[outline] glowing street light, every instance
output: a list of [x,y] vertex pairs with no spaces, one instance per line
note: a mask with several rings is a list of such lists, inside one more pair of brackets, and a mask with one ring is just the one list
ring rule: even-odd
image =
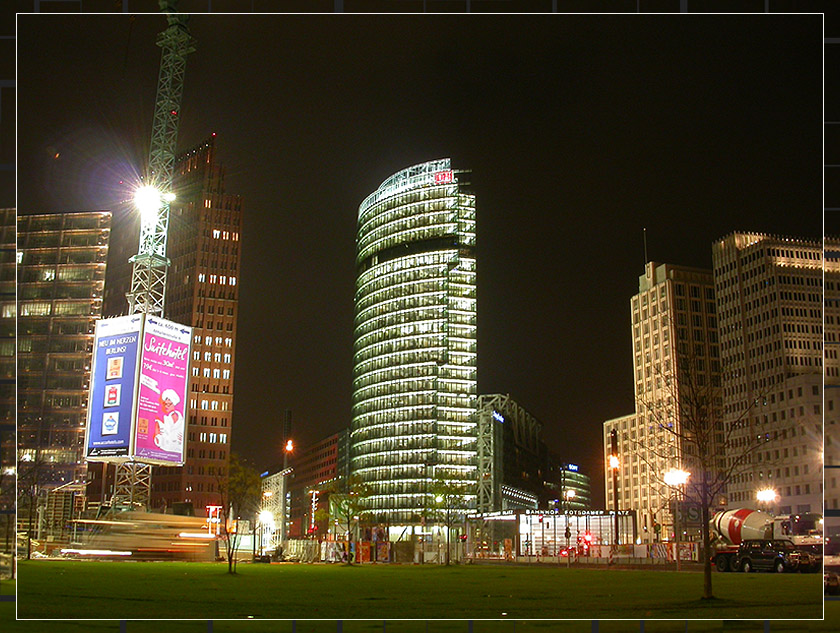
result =
[[664,478],[666,485],[673,487],[686,484],[690,476],[689,472],[677,469],[671,469],[665,473]]
[[609,468],[614,470],[618,469],[620,464],[619,459],[617,455],[610,455],[609,458]]
[[690,476],[689,472],[673,468],[664,474],[664,482],[670,487],[678,488],[677,504],[675,506],[674,521],[676,552],[676,563],[677,571],[681,570],[681,560],[679,548],[679,526],[678,522],[679,512],[679,493],[687,482]]
[[762,502],[770,503],[775,502],[778,496],[775,490],[771,488],[765,488],[757,491],[756,496],[757,501]]

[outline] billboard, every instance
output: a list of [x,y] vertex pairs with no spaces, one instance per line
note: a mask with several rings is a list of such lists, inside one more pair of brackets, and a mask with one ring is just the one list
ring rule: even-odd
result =
[[137,462],[170,466],[182,465],[184,461],[190,352],[192,328],[153,315],[135,314],[128,316],[98,320],[96,329],[86,437],[86,457],[87,461]]
[[183,464],[184,460],[186,428],[186,409],[188,389],[191,336],[192,328],[148,314],[144,331],[139,380],[140,384],[134,444],[134,454],[137,461],[173,466]]
[[143,327],[144,315],[136,314],[128,316],[100,320],[96,322],[86,434],[85,455],[89,461],[122,461],[129,459],[131,444],[131,428],[135,413],[137,393],[137,376],[139,365],[139,343]]

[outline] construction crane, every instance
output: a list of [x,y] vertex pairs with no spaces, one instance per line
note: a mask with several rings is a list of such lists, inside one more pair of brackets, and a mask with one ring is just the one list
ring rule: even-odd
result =
[[[145,313],[163,317],[167,272],[170,262],[166,255],[170,202],[175,199],[172,190],[180,112],[187,55],[195,51],[195,42],[187,28],[187,15],[177,13],[177,0],[158,0],[159,7],[166,15],[168,27],[157,36],[156,44],[162,49],[148,165],[144,177],[144,185],[136,192],[134,200],[140,212],[141,220],[138,253],[130,258],[132,272],[130,289],[126,296],[130,314]],[[148,507],[151,489],[151,465],[133,461],[116,465],[114,507],[119,504]]]
[[127,294],[130,314],[142,312],[163,316],[165,297],[166,276],[169,263],[166,252],[170,202],[174,199],[172,188],[180,109],[187,55],[195,50],[195,41],[188,32],[186,15],[177,13],[177,0],[159,0],[160,9],[167,14],[168,27],[158,35],[157,43],[162,49],[148,165],[143,186],[137,191],[134,199],[141,213],[139,252],[129,260],[133,264],[130,290]]

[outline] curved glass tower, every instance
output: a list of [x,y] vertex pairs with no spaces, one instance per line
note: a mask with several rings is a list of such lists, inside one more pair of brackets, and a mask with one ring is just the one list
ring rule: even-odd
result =
[[475,503],[476,443],[476,306],[475,197],[463,191],[448,158],[408,167],[389,178],[359,206],[356,261],[353,414],[351,437],[351,471],[367,484],[372,494],[364,500],[373,517],[395,524],[416,524],[433,506],[433,492],[442,480],[461,491],[470,506]]

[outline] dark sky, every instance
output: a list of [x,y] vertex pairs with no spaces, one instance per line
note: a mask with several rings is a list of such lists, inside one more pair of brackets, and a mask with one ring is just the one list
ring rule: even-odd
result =
[[[227,191],[245,197],[232,448],[266,468],[279,457],[278,424],[286,407],[292,410],[296,437],[304,444],[346,427],[350,419],[355,225],[359,202],[391,174],[414,163],[449,156],[456,168],[471,169],[478,224],[479,393],[507,392],[542,422],[547,443],[592,476],[595,501],[603,503],[600,432],[604,420],[634,411],[629,304],[644,268],[643,227],[647,228],[648,259],[711,268],[710,242],[736,229],[818,237],[822,230],[822,27],[820,15],[703,15],[327,16],[193,16],[190,27],[199,44],[188,60],[179,145],[183,150],[216,131],[219,159],[227,168]],[[160,15],[62,15],[20,15],[18,37],[18,209],[23,213],[107,208],[121,213],[119,180],[138,173],[147,156],[159,60],[154,37],[165,25]]]

